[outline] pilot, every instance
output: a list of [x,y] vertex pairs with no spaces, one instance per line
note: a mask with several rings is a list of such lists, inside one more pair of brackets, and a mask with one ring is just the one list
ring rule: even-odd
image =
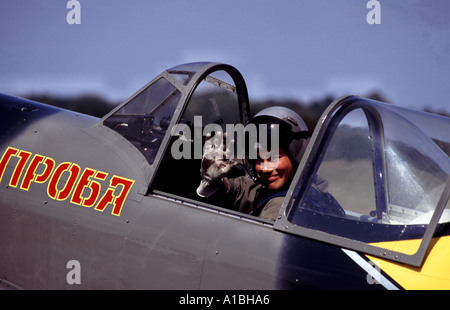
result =
[[[277,106],[265,109],[256,114],[250,121],[259,128],[258,124],[267,124],[269,137],[274,124],[278,125],[278,133],[279,139],[278,148],[273,150],[258,143],[255,144],[257,157],[248,161],[253,178],[246,176],[230,177],[229,174],[238,162],[229,157],[230,149],[226,147],[225,139],[226,135],[216,134],[213,138],[206,141],[205,146],[205,152],[202,160],[201,169],[202,180],[197,190],[198,196],[207,197],[213,203],[224,207],[270,220],[275,220],[278,215],[280,208],[298,166],[305,151],[311,135],[303,119],[296,113],[290,109],[283,107]],[[326,193],[327,181],[317,177],[313,187],[319,192]]]

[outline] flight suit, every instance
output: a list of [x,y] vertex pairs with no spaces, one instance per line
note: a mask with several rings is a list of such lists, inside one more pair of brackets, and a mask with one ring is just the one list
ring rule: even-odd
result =
[[286,194],[286,191],[281,191],[274,193],[269,192],[267,188],[260,183],[254,182],[251,178],[243,176],[233,178],[224,178],[222,182],[226,182],[227,186],[224,186],[210,197],[210,201],[223,207],[244,213],[253,215],[270,220],[275,220],[278,215],[279,210]]
[[[287,192],[286,190],[282,190],[275,192],[270,192],[263,184],[253,181],[250,177],[241,176],[234,178],[224,178],[222,182],[226,182],[227,186],[223,186],[215,193],[210,198],[212,202],[226,208],[274,221],[277,217],[282,204]],[[328,182],[317,176],[312,185],[307,192],[303,207],[316,211],[341,216],[345,215],[344,211],[337,201],[327,192]]]

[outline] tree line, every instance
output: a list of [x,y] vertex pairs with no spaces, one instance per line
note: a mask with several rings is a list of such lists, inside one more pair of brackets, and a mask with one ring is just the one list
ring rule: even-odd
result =
[[[111,101],[94,94],[87,94],[74,97],[65,97],[45,94],[41,95],[33,94],[25,97],[31,100],[55,106],[85,114],[101,118],[122,102]],[[329,96],[325,96],[322,98],[316,99],[306,102],[296,99],[266,99],[250,100],[250,111],[252,115],[265,108],[270,106],[279,105],[290,108],[298,113],[302,117],[309,128],[313,129],[324,111],[336,98]],[[375,100],[389,103],[389,100],[380,92],[376,91],[363,96],[364,97]],[[450,117],[445,111],[437,111],[430,107],[425,107],[423,110],[427,112],[438,114]]]

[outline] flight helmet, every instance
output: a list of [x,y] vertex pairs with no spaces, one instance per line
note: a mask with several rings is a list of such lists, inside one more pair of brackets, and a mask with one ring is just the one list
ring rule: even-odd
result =
[[269,142],[272,132],[270,124],[278,124],[279,132],[279,146],[284,149],[295,169],[297,168],[304,154],[311,135],[303,119],[294,111],[288,108],[280,106],[274,106],[262,110],[255,115],[249,122],[258,126],[260,124],[267,124],[268,137],[267,139]]

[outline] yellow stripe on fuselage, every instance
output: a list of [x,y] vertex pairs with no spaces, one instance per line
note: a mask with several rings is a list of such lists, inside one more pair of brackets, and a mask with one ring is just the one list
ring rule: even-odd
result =
[[[405,289],[416,290],[430,289],[435,290],[446,290],[450,289],[450,235],[443,237],[432,239],[429,246],[421,267],[415,267],[367,255],[368,258]],[[373,245],[403,253],[410,255],[416,252],[422,240],[403,240],[401,241],[374,243]]]

